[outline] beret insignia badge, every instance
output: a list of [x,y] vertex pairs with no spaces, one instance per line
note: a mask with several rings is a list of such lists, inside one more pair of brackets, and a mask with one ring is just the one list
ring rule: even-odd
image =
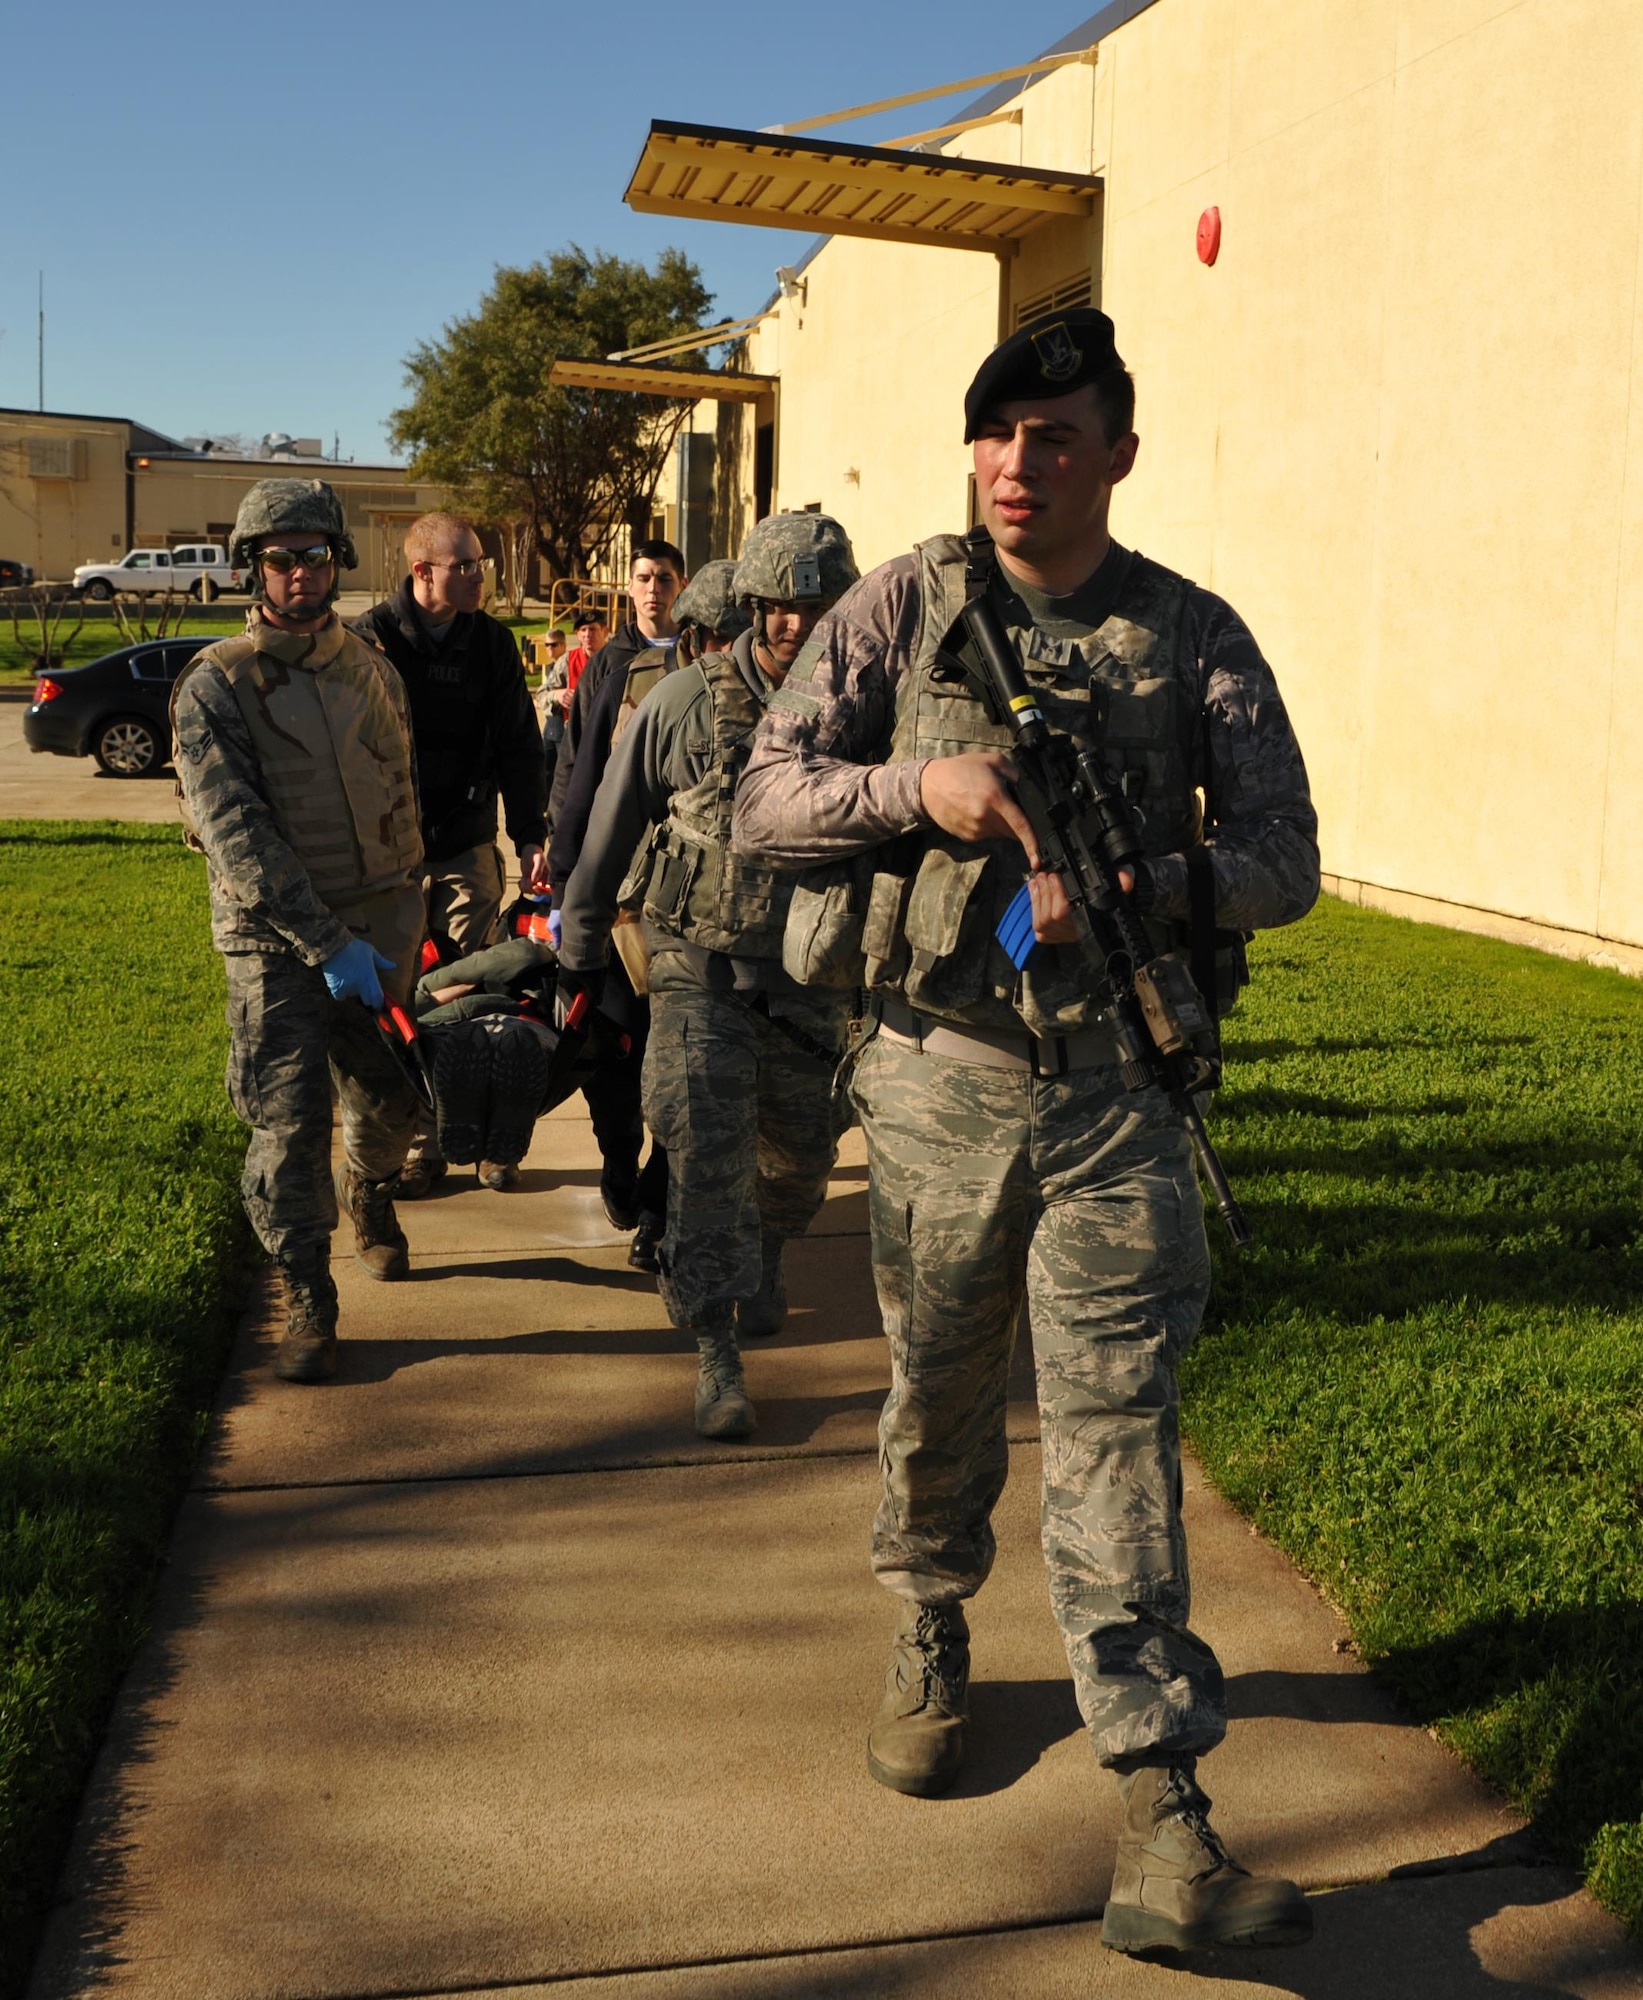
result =
[[1083,360],[1083,352],[1074,341],[1065,322],[1059,321],[1032,336],[1032,343],[1038,358],[1039,371],[1044,380],[1053,383],[1067,382],[1078,372]]

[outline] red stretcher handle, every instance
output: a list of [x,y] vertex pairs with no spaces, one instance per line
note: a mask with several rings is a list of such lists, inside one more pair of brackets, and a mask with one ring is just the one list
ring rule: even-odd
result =
[[387,999],[377,1019],[386,1029],[390,1025],[407,1047],[413,1046],[417,1040],[416,1026],[400,1005],[392,999]]

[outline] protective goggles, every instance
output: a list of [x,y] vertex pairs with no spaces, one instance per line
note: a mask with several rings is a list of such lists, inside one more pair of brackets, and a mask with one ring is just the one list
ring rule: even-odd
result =
[[279,574],[288,574],[299,566],[309,571],[318,571],[332,564],[335,559],[331,544],[322,543],[304,549],[270,548],[258,551],[257,560],[263,569]]

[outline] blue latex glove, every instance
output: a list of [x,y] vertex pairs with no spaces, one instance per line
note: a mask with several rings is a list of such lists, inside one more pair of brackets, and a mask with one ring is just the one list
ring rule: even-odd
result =
[[385,1000],[378,972],[394,970],[394,963],[383,956],[364,938],[352,938],[350,942],[323,962],[321,968],[332,997],[338,1000],[358,999],[373,1011],[381,1009]]
[[562,935],[562,912],[556,907],[550,913],[547,921],[553,944],[556,950],[560,947]]

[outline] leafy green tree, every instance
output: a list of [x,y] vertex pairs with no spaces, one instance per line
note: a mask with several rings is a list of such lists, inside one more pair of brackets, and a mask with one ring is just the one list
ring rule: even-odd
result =
[[[447,486],[455,503],[489,525],[528,532],[530,543],[556,575],[584,575],[610,548],[622,524],[644,535],[662,466],[691,403],[619,392],[560,390],[549,385],[549,367],[559,357],[595,358],[697,329],[714,303],[695,265],[679,250],[663,250],[653,267],[573,246],[527,268],[500,267],[477,312],[449,323],[438,340],[420,344],[405,362],[409,401],[390,416],[389,435],[396,448],[412,451],[412,475]],[[675,364],[706,369],[699,353]]]

